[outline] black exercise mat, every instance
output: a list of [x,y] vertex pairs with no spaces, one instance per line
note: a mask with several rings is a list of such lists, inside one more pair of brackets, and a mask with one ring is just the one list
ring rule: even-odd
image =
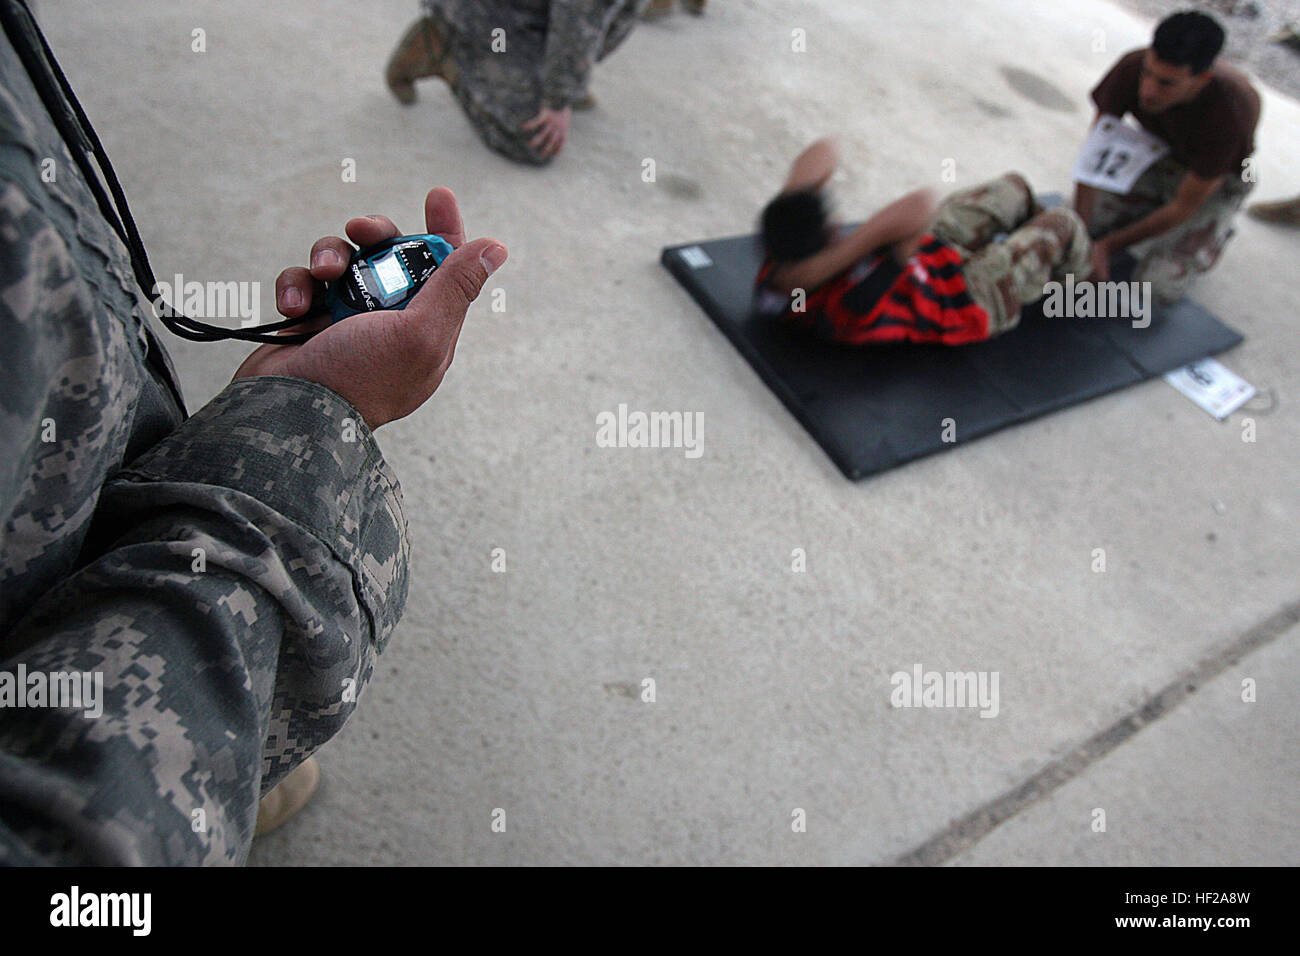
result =
[[[741,236],[665,248],[660,259],[851,481],[1164,373],[1238,345],[1243,337],[1187,298],[1154,314],[1149,328],[1133,328],[1130,319],[1045,318],[1038,305],[1026,307],[1019,327],[990,341],[956,347],[908,344],[856,347],[824,342],[806,333],[755,317],[751,310],[753,283],[762,259],[756,236]],[[943,442],[943,419],[955,420],[955,442]]]

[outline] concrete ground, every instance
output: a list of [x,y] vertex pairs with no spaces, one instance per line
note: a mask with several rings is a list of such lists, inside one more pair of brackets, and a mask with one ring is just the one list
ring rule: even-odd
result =
[[[472,234],[501,238],[512,254],[489,288],[504,290],[505,312],[492,312],[490,291],[470,315],[448,380],[419,413],[379,431],[379,442],[403,483],[415,552],[407,614],[351,724],[321,754],[326,783],[297,821],[254,845],[252,864],[865,864],[895,862],[983,864],[1294,864],[1300,861],[1300,785],[1294,744],[1300,730],[1300,510],[1296,498],[1300,331],[1293,269],[1300,234],[1242,219],[1236,239],[1197,297],[1248,337],[1221,360],[1270,395],[1220,424],[1159,379],[850,485],[656,261],[662,245],[746,231],[801,145],[826,132],[841,133],[846,168],[837,183],[841,211],[861,215],[913,185],[956,188],[1015,167],[1041,189],[1062,189],[1091,116],[1086,93],[1120,54],[1147,41],[1152,24],[1099,0],[717,1],[703,19],[681,16],[640,29],[594,75],[599,108],[575,119],[570,149],[548,170],[515,167],[483,149],[443,88],[425,83],[415,108],[399,108],[380,81],[388,50],[416,11],[412,0],[295,3],[42,0],[38,13],[122,177],[159,276],[262,282],[263,321],[270,320],[274,276],[351,216],[382,211],[417,232],[424,191],[441,183],[456,191]],[[704,453],[595,446],[596,415],[619,407],[704,413]],[[891,674],[927,670],[999,672],[999,711],[891,707]],[[1265,89],[1257,198],[1300,193],[1300,106]],[[166,335],[193,410],[226,385],[246,346],[191,344]],[[946,159],[956,160],[957,183],[940,181]],[[792,572],[793,549],[805,549],[807,571]],[[191,50],[194,29],[205,30],[206,53]],[[656,182],[642,181],[644,159],[655,159]]]

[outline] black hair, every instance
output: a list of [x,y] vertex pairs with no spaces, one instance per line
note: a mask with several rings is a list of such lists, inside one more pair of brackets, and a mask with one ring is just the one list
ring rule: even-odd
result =
[[761,218],[761,234],[768,255],[776,262],[796,262],[811,256],[825,247],[829,243],[828,210],[822,194],[815,188],[779,194],[764,208]]
[[1224,45],[1225,32],[1216,20],[1202,12],[1186,11],[1170,15],[1157,26],[1152,45],[1157,59],[1174,66],[1187,66],[1194,75],[1202,74],[1210,67]]

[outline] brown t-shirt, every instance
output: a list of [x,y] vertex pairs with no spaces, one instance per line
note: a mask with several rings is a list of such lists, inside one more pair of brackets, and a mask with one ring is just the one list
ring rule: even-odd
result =
[[1092,92],[1092,98],[1100,112],[1122,117],[1130,111],[1143,127],[1169,144],[1172,158],[1195,174],[1208,179],[1227,174],[1241,174],[1243,161],[1253,153],[1255,131],[1260,113],[1260,98],[1241,71],[1223,63],[1212,65],[1212,79],[1195,99],[1157,114],[1146,113],[1139,106],[1139,85],[1145,48],[1124,55]]

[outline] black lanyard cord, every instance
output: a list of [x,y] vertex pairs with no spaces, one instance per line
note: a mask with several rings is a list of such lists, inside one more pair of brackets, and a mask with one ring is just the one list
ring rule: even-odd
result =
[[[193,341],[216,341],[228,339],[283,345],[305,342],[316,333],[271,334],[301,323],[303,319],[287,319],[246,329],[229,329],[194,320],[167,304],[158,293],[158,286],[124,192],[103,146],[24,0],[0,0],[0,20],[59,133],[64,138],[104,217],[128,249],[137,283],[157,308],[159,320],[174,334]],[[112,194],[112,201],[89,159],[92,154]]]

